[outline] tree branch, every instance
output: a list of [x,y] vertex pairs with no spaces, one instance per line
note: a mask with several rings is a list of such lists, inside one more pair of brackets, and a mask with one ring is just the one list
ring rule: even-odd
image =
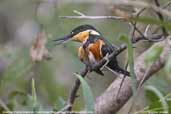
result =
[[[65,107],[59,111],[62,112],[60,113],[67,111],[71,111],[75,100],[77,96],[77,92],[80,86],[80,80],[77,78],[75,81],[74,86],[73,86],[69,95],[68,100]],[[82,71],[81,71],[80,75],[83,77],[85,77],[87,74],[89,72],[87,67]]]
[[84,16],[80,15],[82,16],[58,16],[61,18],[74,19],[90,19],[94,20],[101,19],[106,19],[119,20],[124,20],[125,18],[124,17],[112,16],[87,16],[89,15]]
[[[131,81],[129,77],[126,77],[126,78],[122,86],[123,86],[122,91],[121,89],[120,93],[116,99],[117,92],[119,88],[119,86],[122,80],[121,78],[117,78],[108,88],[103,94],[96,99],[95,110],[96,110],[96,114],[113,114],[117,112],[118,110],[122,108],[124,104],[128,101],[131,96],[132,96]],[[143,78],[144,74],[146,71],[146,67],[144,59],[146,55],[150,50],[152,48],[155,46],[161,46],[163,47],[163,51],[158,60],[154,62],[154,63],[149,71],[146,75],[146,76],[145,80],[149,79],[152,75],[159,71],[164,65],[166,61],[167,57],[171,51],[171,37],[170,35],[167,39],[161,42],[154,44],[153,46],[138,57],[135,62],[135,72],[137,77],[137,81],[140,82]],[[119,75],[118,77],[120,77]]]

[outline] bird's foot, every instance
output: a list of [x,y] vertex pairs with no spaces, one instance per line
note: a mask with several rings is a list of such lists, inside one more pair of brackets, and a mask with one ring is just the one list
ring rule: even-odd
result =
[[106,61],[104,65],[99,69],[102,70],[103,70],[105,66],[109,63],[109,54],[108,52],[104,58]]

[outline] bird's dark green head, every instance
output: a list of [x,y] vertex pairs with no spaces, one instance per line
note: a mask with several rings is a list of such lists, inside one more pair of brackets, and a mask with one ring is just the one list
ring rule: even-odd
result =
[[75,28],[67,35],[62,38],[56,40],[54,41],[58,42],[58,44],[64,43],[64,42],[72,40],[74,41],[81,42],[81,43],[85,41],[86,41],[90,34],[95,35],[99,35],[100,37],[101,34],[98,30],[91,25],[86,25],[88,24],[84,25],[81,25]]

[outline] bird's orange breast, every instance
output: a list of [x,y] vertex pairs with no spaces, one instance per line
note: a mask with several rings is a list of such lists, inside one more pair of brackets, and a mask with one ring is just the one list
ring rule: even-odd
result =
[[88,50],[92,53],[97,61],[101,60],[103,58],[102,54],[101,50],[102,51],[101,49],[104,44],[104,42],[103,41],[99,39],[99,40],[96,41],[88,46]]
[[78,55],[81,61],[85,63],[89,63],[87,64],[91,63],[94,63],[96,60],[96,62],[102,59],[103,58],[102,54],[101,49],[104,44],[104,42],[103,41],[99,39],[100,40],[98,40],[93,43],[89,44],[89,45],[85,50],[81,45],[78,51]]
[[90,53],[93,54],[95,60],[98,61],[102,59],[103,58],[101,50],[102,46],[103,44],[104,46],[104,42],[103,41],[99,39],[100,40],[98,40],[93,43],[89,44],[90,45],[86,48],[88,49],[83,49],[83,47],[81,46],[78,51],[78,55],[81,60],[85,59],[87,59],[85,58],[90,59],[89,57]]

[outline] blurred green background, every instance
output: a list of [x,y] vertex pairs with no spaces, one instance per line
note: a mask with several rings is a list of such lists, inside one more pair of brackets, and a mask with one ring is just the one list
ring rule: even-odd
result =
[[[130,29],[128,24],[123,22],[110,20],[89,20],[67,19],[62,19],[58,16],[71,15],[78,15],[73,13],[73,10],[77,10],[88,15],[113,15],[110,8],[112,6],[110,1],[102,2],[101,0],[97,1],[69,0],[0,0],[0,107],[0,111],[4,110],[4,104],[11,110],[32,110],[33,103],[31,105],[29,99],[32,94],[32,88],[31,81],[34,77],[37,97],[37,105],[44,110],[62,109],[61,101],[66,100],[76,77],[73,73],[78,72],[85,67],[79,60],[77,56],[77,48],[80,44],[73,42],[68,42],[67,44],[54,47],[50,52],[52,59],[48,61],[44,60],[38,63],[32,63],[29,57],[29,52],[33,41],[36,37],[37,33],[43,30],[45,31],[49,42],[54,39],[60,38],[70,32],[74,28],[82,24],[90,24],[94,26],[112,43],[118,45],[121,43],[118,39],[121,34],[129,35]],[[116,77],[109,71],[105,71],[105,76],[103,77],[93,73],[89,74],[86,79],[93,92],[94,97],[99,96]],[[171,91],[171,82],[170,71],[163,70],[148,81],[145,85],[152,85],[165,96]],[[136,110],[142,109],[150,104],[148,98],[143,91],[136,105]],[[84,103],[81,91],[79,91],[80,96],[77,100],[74,109],[84,109]],[[118,58],[120,64],[124,67],[125,61],[125,55],[123,52]],[[129,103],[119,114],[123,113],[129,107]]]

